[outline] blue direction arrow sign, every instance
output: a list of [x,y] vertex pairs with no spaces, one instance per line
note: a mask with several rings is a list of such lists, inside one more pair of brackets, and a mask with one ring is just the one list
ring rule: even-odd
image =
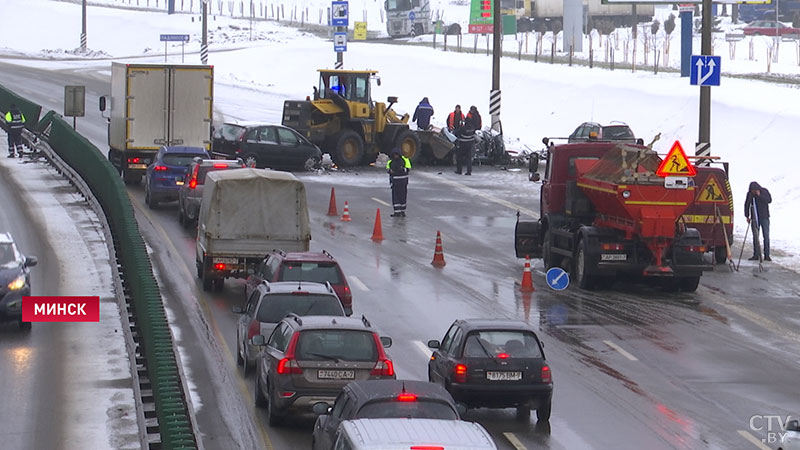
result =
[[189,34],[160,34],[160,41],[167,42],[189,42]]
[[342,26],[344,27],[348,26],[349,18],[349,9],[347,1],[332,1],[332,10],[331,26]]
[[692,55],[690,66],[691,67],[690,80],[690,85],[709,86],[719,86],[721,75],[721,56]]
[[409,21],[414,22],[415,20],[415,15],[414,11],[410,11],[408,15],[409,19]]
[[546,276],[546,281],[549,287],[555,290],[559,291],[563,290],[567,288],[569,284],[569,276],[567,272],[563,269],[559,267],[553,267],[547,271]]

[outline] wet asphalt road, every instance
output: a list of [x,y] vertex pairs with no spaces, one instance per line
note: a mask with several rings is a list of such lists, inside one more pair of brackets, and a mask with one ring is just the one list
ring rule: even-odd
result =
[[[586,292],[571,288],[559,294],[545,287],[541,272],[534,272],[535,292],[528,298],[519,294],[514,284],[521,278],[522,263],[513,256],[514,212],[519,208],[538,210],[538,186],[527,182],[524,173],[478,167],[471,178],[455,175],[447,167],[415,169],[410,184],[408,218],[390,219],[388,180],[377,168],[329,175],[298,174],[306,183],[312,227],[312,250],[327,249],[340,261],[353,289],[355,314],[364,314],[396,342],[390,351],[400,378],[425,379],[428,355],[422,343],[429,339],[440,339],[453,319],[467,317],[525,318],[539,328],[556,383],[550,428],[516,423],[511,411],[478,410],[466,416],[487,426],[501,448],[737,449],[760,448],[750,441],[766,437],[765,431],[750,430],[750,416],[797,414],[800,335],[796,332],[800,310],[800,282],[797,274],[772,263],[763,274],[745,260],[737,274],[722,266],[704,276],[697,294],[667,293],[648,286],[619,283],[608,291]],[[253,375],[245,379],[234,366],[236,317],[229,309],[243,301],[242,282],[228,282],[222,294],[204,294],[194,274],[194,236],[179,226],[174,203],[153,211],[144,207],[142,187],[129,188],[144,235],[152,249],[168,306],[173,314],[177,339],[184,350],[183,360],[201,404],[196,405],[206,448],[308,448],[313,418],[300,419],[284,429],[270,429],[263,414],[252,407]],[[92,93],[106,93],[108,82],[89,71],[82,73],[37,71],[0,65],[4,85],[24,88],[47,108],[59,108],[64,84],[87,83],[87,116],[77,127],[105,152],[105,125],[90,106],[97,103]],[[335,185],[339,209],[348,200],[353,221],[348,223],[325,216],[331,187]],[[442,230],[446,268],[431,267],[436,230]],[[217,105],[234,105],[246,96],[229,87],[217,90]],[[370,241],[377,207],[382,208],[384,241],[380,244]],[[267,110],[265,119],[279,120],[279,111]]]

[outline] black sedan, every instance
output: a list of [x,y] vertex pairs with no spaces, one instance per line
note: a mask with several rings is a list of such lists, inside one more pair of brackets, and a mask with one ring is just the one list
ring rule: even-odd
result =
[[538,421],[550,421],[553,385],[551,371],[545,358],[541,342],[530,325],[521,321],[476,319],[472,320],[458,320],[453,323],[442,341],[430,340],[427,345],[434,350],[428,369],[430,382],[440,383],[450,392],[456,401],[469,407],[516,408],[518,420],[529,422],[531,409],[536,409]]
[[0,236],[0,320],[17,320],[20,328],[28,331],[31,327],[31,322],[22,322],[22,297],[31,295],[29,267],[37,265],[37,259],[31,256],[25,257],[19,252],[10,234],[3,232]]
[[247,166],[254,167],[287,170],[313,170],[320,167],[322,159],[322,152],[318,147],[293,130],[280,125],[266,124],[239,124],[225,123],[214,131],[212,143],[212,152],[217,156],[234,159],[242,158]]
[[342,421],[347,420],[369,418],[422,418],[452,420],[459,420],[461,413],[465,412],[465,408],[457,406],[450,394],[439,385],[422,381],[400,380],[368,380],[352,382],[346,385],[336,399],[332,409],[325,403],[314,404],[314,411],[320,415],[315,424],[312,436],[312,450],[333,449],[337,430]]

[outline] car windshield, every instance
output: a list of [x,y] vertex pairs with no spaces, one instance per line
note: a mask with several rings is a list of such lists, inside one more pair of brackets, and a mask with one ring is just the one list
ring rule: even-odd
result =
[[228,169],[232,167],[239,167],[237,166],[227,166],[223,167],[205,166],[200,166],[198,170],[197,179],[197,184],[200,185],[204,184],[205,178],[206,178],[206,174],[213,171],[222,170]]
[[529,332],[513,330],[492,330],[490,331],[478,331],[470,333],[467,338],[464,349],[464,357],[496,357],[501,354],[505,354],[512,358],[516,357],[527,358],[542,358],[542,354],[535,336]]
[[323,330],[309,330],[301,332],[296,349],[297,360],[310,361],[339,360],[368,362],[377,361],[378,355],[376,340],[373,333],[368,331],[331,329]]
[[635,137],[629,127],[625,126],[607,126],[603,128],[603,138],[611,140],[624,139],[632,139]]
[[18,264],[19,259],[16,253],[16,250],[13,244],[9,242],[0,243],[0,267],[12,267]]
[[452,420],[458,420],[458,416],[455,410],[448,405],[441,402],[429,401],[422,399],[411,402],[402,402],[390,399],[380,401],[367,403],[357,413],[357,418],[422,418]]
[[305,281],[322,283],[329,282],[332,284],[341,284],[341,278],[339,272],[338,267],[335,263],[301,262],[285,262],[278,281]]
[[199,154],[167,154],[163,156],[163,164],[170,166],[176,166],[189,167],[194,157],[203,156]]
[[262,301],[256,317],[259,322],[277,323],[289,313],[294,313],[301,316],[308,315],[319,315],[344,316],[344,312],[338,299],[335,295],[325,294],[299,294],[288,293],[284,294],[268,294]]

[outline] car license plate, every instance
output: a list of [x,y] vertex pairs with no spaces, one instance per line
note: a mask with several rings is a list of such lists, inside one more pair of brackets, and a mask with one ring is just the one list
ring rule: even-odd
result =
[[628,255],[624,254],[601,254],[601,260],[604,261],[626,261]]
[[354,370],[318,370],[318,379],[333,379],[337,380],[344,379],[354,379]]
[[518,381],[522,379],[522,372],[518,371],[487,371],[486,374],[487,379],[491,381]]
[[148,165],[139,163],[140,164],[128,164],[127,168],[128,167],[130,169],[147,169],[147,166]]
[[221,258],[215,258],[213,259],[214,263],[232,264],[236,264],[239,262],[237,258],[227,258],[223,257]]

